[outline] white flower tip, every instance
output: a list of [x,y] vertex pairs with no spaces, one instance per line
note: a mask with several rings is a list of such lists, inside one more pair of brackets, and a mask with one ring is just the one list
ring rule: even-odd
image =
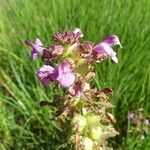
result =
[[121,42],[119,45],[121,49],[122,47]]
[[111,59],[116,63],[118,63],[118,58],[115,56],[111,57]]
[[109,44],[110,46],[117,45],[119,45],[122,49],[122,46],[119,39],[117,35],[112,35],[108,36],[107,38],[105,38],[103,42]]
[[122,46],[118,37],[119,36],[114,35],[116,38],[116,45],[117,45],[121,46],[119,47],[122,48]]
[[36,44],[39,46],[43,46],[43,44],[39,38],[36,38],[35,43]]
[[73,32],[76,33],[74,34],[80,33],[80,37],[83,37],[83,33],[82,32],[79,28],[75,28]]

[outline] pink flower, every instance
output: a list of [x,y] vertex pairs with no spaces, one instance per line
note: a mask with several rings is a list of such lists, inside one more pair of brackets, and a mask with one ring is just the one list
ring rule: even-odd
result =
[[100,43],[98,44],[94,47],[94,51],[98,52],[99,54],[103,54],[102,55],[111,57],[112,60],[116,63],[118,63],[118,59],[116,55],[116,51],[115,53],[112,48],[111,47],[111,46],[116,45],[120,45],[121,48],[121,45],[119,39],[116,35],[112,35],[110,36],[109,36]]

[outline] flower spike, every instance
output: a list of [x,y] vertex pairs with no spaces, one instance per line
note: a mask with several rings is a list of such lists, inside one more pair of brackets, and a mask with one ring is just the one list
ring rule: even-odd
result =
[[106,38],[100,43],[95,45],[95,44],[89,41],[85,41],[81,42],[80,39],[83,35],[82,31],[78,27],[72,31],[57,32],[53,34],[52,38],[54,43],[47,48],[43,48],[43,43],[37,38],[34,43],[31,41],[26,41],[25,43],[32,48],[31,55],[32,59],[35,59],[39,54],[46,64],[39,69],[36,74],[38,78],[44,86],[48,86],[49,84],[53,83],[57,84],[59,88],[64,88],[64,95],[59,98],[57,94],[53,97],[54,101],[50,102],[43,101],[40,103],[42,107],[43,106],[47,105],[55,108],[54,113],[53,119],[59,120],[60,125],[64,124],[63,125],[65,131],[68,139],[70,144],[74,145],[76,150],[90,150],[105,149],[109,149],[107,139],[115,136],[119,134],[113,127],[113,125],[116,121],[114,117],[111,113],[106,111],[114,106],[108,101],[109,97],[108,96],[113,94],[113,90],[110,88],[106,88],[98,90],[95,88],[91,88],[91,83],[95,78],[93,62],[101,62],[109,57],[116,63],[118,63],[117,53],[112,49],[112,46],[117,45],[121,46],[119,39],[116,35],[111,35]]

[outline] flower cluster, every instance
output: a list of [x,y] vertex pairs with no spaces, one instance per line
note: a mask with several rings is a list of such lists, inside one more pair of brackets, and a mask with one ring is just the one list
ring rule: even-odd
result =
[[93,90],[90,86],[90,82],[94,79],[95,75],[92,64],[95,62],[101,62],[110,57],[115,63],[118,63],[118,59],[115,52],[112,48],[112,46],[117,45],[121,45],[119,39],[116,35],[112,35],[107,37],[101,42],[97,44],[87,41],[80,42],[83,34],[79,28],[77,28],[73,31],[57,32],[51,36],[53,37],[54,44],[48,47],[44,47],[40,39],[36,38],[35,42],[29,41],[24,42],[32,48],[31,53],[31,58],[35,60],[39,54],[48,65],[43,65],[37,72],[37,76],[44,86],[48,86],[49,84],[53,83],[57,84],[59,88],[65,88],[67,92],[67,95],[64,95],[63,105],[63,109],[60,113],[56,112],[58,118],[60,119],[64,118],[69,119],[72,127],[70,140],[74,143],[77,150],[87,150],[102,149],[106,149],[107,145],[107,139],[114,136],[118,134],[113,127],[112,123],[115,123],[115,119],[112,114],[108,113],[107,110],[113,106],[108,102],[108,96],[112,93],[112,89],[108,88],[103,89],[98,91],[95,87]]

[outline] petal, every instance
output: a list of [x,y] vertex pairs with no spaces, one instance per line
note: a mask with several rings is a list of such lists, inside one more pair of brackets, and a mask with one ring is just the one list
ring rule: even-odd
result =
[[58,79],[57,79],[62,87],[69,87],[74,83],[75,79],[75,75],[72,71],[72,67],[70,62],[68,61],[67,61],[63,62],[63,63],[59,65],[58,70]]
[[42,55],[44,48],[39,46],[35,44],[32,44],[32,46],[38,53]]
[[43,65],[39,70],[39,71],[44,72],[46,72],[53,73],[54,69],[54,68],[48,65]]
[[43,85],[47,86],[49,83],[53,81],[52,77],[51,77],[55,70],[53,67],[46,65],[45,65],[37,71],[37,76],[39,80],[43,83]]
[[106,53],[107,55],[112,56],[112,52],[114,55],[113,51],[114,53],[113,49],[107,44],[105,43],[101,43],[97,45],[94,47],[94,51],[95,49],[98,53],[102,54]]
[[116,55],[116,51],[115,53],[113,50],[108,44],[102,43],[103,47],[104,48],[106,53],[111,57]]
[[111,57],[114,62],[117,63],[118,63],[118,60],[116,56],[116,51],[115,53],[111,47],[109,47],[111,46],[106,43],[103,42],[99,44],[94,47],[94,50],[101,54],[104,54],[102,55],[106,54]]
[[115,56],[111,57],[111,59],[116,63],[118,63],[118,58]]
[[[31,53],[31,58],[34,59],[36,59],[38,54],[38,53],[33,47]],[[40,39],[38,37],[35,41],[35,45],[36,44],[39,46],[43,46],[43,45]]]
[[60,85],[61,86],[66,88],[71,86],[75,81],[75,74],[73,73],[67,72],[69,73],[63,73],[59,81]]
[[31,55],[31,57],[33,60],[36,59],[38,54],[35,49],[32,48]]
[[43,44],[39,38],[38,37],[35,41],[35,45],[36,44],[39,46],[43,46]]
[[35,44],[31,41],[25,41],[26,44],[31,47],[38,53],[42,55],[43,51],[45,48],[42,47],[36,44]]
[[40,80],[44,86],[48,86],[48,84],[52,82],[51,78],[48,76],[49,77],[44,77],[46,78],[40,79]]
[[122,49],[122,47],[119,40],[118,36],[114,35],[111,35],[109,36],[103,40],[103,43],[106,43],[111,46],[115,45],[119,45]]
[[59,72],[59,76],[60,76],[64,73],[71,72],[71,62],[67,61],[63,62],[62,64],[60,64],[58,68]]
[[52,80],[56,80],[58,77],[58,69],[55,69],[51,75]]
[[101,54],[107,53],[106,52],[104,46],[101,42],[100,44],[97,44],[94,48],[94,50]]
[[82,32],[79,28],[75,28],[77,29],[74,29],[73,33],[76,34],[80,35],[79,36],[79,37],[83,37],[84,36]]

